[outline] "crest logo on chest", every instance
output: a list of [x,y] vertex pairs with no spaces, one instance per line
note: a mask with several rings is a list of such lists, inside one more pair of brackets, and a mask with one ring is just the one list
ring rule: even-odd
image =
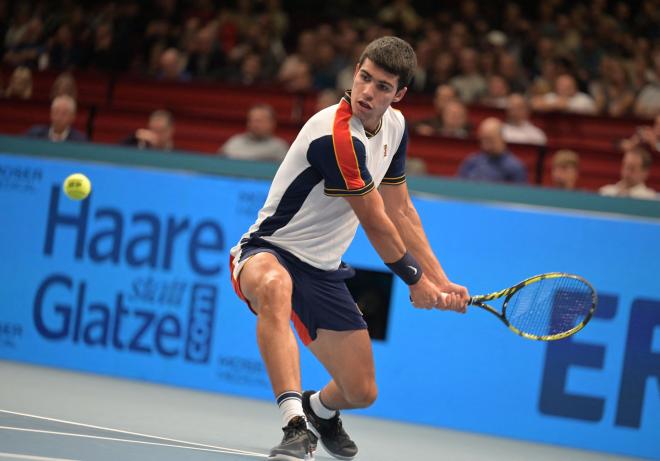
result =
[[384,146],[384,155],[382,156],[387,157],[388,150],[388,146],[386,143]]

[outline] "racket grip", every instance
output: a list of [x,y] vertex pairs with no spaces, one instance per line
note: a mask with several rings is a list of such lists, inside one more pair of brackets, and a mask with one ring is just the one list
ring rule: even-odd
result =
[[[470,297],[468,302],[467,305],[471,305],[474,298]],[[447,293],[442,293],[441,295],[443,298],[444,301],[448,295]],[[413,297],[409,295],[409,299],[411,303],[413,302],[412,298]]]

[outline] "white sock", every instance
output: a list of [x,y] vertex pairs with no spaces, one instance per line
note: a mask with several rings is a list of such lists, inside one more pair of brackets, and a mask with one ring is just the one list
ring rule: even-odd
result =
[[314,413],[319,417],[323,419],[330,419],[336,415],[338,411],[327,408],[323,403],[320,398],[320,392],[315,392],[310,398],[310,405]]
[[302,416],[304,419],[304,412],[302,406],[302,396],[300,392],[294,391],[287,391],[277,396],[277,401],[281,414],[283,426],[281,427],[286,427],[291,419],[296,416]]

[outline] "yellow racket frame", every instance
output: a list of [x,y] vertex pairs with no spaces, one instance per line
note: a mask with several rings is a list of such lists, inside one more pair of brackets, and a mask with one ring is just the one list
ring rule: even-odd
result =
[[[485,295],[472,296],[468,304],[485,309],[495,315],[512,331],[518,335],[531,340],[550,341],[558,340],[566,338],[576,333],[585,327],[592,317],[596,308],[598,299],[596,291],[590,283],[582,277],[574,274],[559,272],[551,272],[533,276],[520,282],[512,287]],[[592,297],[592,303],[583,321],[569,330],[551,335],[536,335],[524,332],[513,326],[506,318],[506,310],[508,302],[515,293],[527,286],[545,279],[551,279],[553,278],[571,278],[576,279],[582,282],[591,289]],[[486,303],[486,301],[502,298],[505,297],[501,312]]]

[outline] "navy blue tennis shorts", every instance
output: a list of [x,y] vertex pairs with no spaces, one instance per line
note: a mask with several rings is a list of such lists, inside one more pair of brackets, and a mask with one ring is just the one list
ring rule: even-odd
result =
[[344,280],[355,276],[355,269],[342,262],[338,270],[324,271],[305,263],[292,254],[261,239],[252,239],[243,244],[239,261],[230,260],[233,286],[239,297],[249,305],[248,301],[242,293],[238,281],[233,277],[234,267],[257,253],[266,252],[273,254],[288,272],[293,282],[292,307],[291,319],[302,342],[307,345],[316,339],[318,328],[336,331],[345,331],[366,329],[367,325]]

